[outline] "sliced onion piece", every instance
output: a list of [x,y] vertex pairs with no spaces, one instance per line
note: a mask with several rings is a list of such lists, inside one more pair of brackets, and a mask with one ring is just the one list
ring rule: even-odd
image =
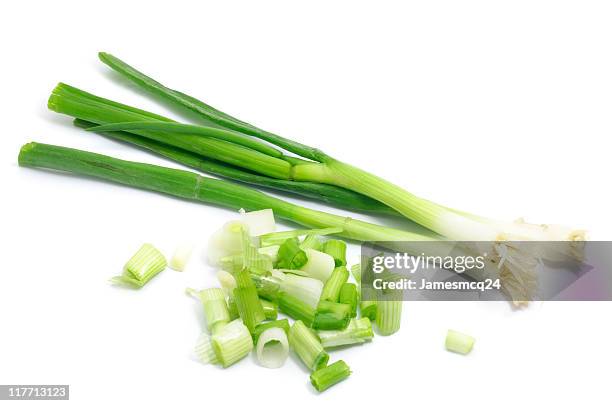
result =
[[219,362],[218,360],[212,344],[212,337],[205,333],[202,333],[198,339],[195,349],[195,353],[199,360],[205,364],[216,364]]
[[266,234],[275,232],[276,228],[273,212],[270,208],[262,210],[241,213],[241,221],[247,225],[251,237],[257,237]]
[[243,239],[244,229],[248,230],[246,225],[243,222],[234,220],[227,223],[212,235],[209,241],[206,253],[206,258],[209,264],[218,267],[222,258],[239,254],[243,251]]
[[284,365],[289,353],[289,346],[286,333],[282,328],[275,327],[266,330],[259,336],[256,348],[256,355],[258,360],[261,365],[267,368],[278,368]]
[[190,258],[193,251],[194,245],[190,243],[183,243],[177,247],[170,261],[169,266],[172,269],[176,271],[183,271],[185,268]]
[[335,268],[335,261],[333,257],[325,253],[308,248],[304,250],[308,258],[308,262],[300,270],[307,273],[310,277],[318,279],[323,282],[326,282]]

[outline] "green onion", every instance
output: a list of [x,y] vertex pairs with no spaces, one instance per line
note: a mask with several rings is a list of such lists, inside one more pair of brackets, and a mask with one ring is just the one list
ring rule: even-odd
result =
[[183,271],[185,268],[191,256],[193,249],[193,244],[187,243],[178,246],[175,251],[169,263],[169,267],[176,271]]
[[346,328],[350,320],[350,312],[351,310],[350,305],[322,300],[319,302],[312,327],[317,330],[340,330]]
[[317,305],[320,299],[323,288],[323,284],[320,280],[291,274],[285,274],[280,286],[280,291],[294,297],[305,303],[311,307],[316,308]]
[[352,265],[350,269],[353,276],[355,280],[358,284],[361,284],[361,264],[359,263]]
[[308,258],[308,262],[300,269],[310,277],[318,279],[323,282],[327,281],[335,268],[335,261],[330,255],[306,247],[305,252]]
[[244,270],[235,274],[237,286],[233,291],[233,295],[240,317],[250,332],[253,332],[257,325],[266,319],[262,304],[257,294],[257,291],[248,271]]
[[232,293],[232,296],[228,297],[227,302],[228,310],[230,317],[231,321],[239,318],[240,316],[236,302]]
[[[583,242],[586,237],[584,230],[575,230],[558,226],[528,224],[521,220],[514,222],[497,221],[446,207],[416,196],[394,184],[360,169],[337,160],[319,150],[260,129],[220,111],[186,94],[167,88],[111,55],[103,54],[100,58],[112,68],[141,87],[174,104],[191,110],[202,117],[205,121],[255,137],[316,162],[305,163],[292,161],[291,174],[293,180],[334,185],[368,196],[392,208],[411,220],[450,240],[461,241],[491,241],[492,255],[488,257],[487,268],[496,273],[502,281],[503,291],[516,303],[532,299],[535,287],[523,281],[533,279],[538,262],[536,257],[533,261],[518,261],[533,255],[525,250],[513,250],[511,244],[504,241],[569,241],[567,253],[558,253],[553,249],[548,252],[542,253],[545,259],[555,259],[567,255],[579,258],[583,255]],[[504,264],[497,269],[498,264]]]
[[261,365],[267,368],[278,368],[283,366],[289,354],[289,346],[286,332],[281,328],[274,327],[266,330],[262,332],[256,345],[256,355],[258,360]]
[[257,237],[274,232],[276,228],[276,225],[272,209],[264,209],[255,211],[245,212],[241,209],[241,221],[247,226],[249,237]]
[[221,365],[225,368],[235,363],[249,354],[253,347],[253,343],[250,332],[240,319],[236,319],[224,326],[212,336],[212,344],[217,358]]
[[[282,280],[279,277],[278,272],[273,271],[271,275],[265,275],[251,274],[251,278],[256,288],[257,292],[260,297],[270,301],[277,301],[280,290]],[[282,275],[283,280],[285,275]]]
[[265,317],[265,320],[273,320],[277,319],[278,315],[278,305],[274,303],[264,299],[260,299],[260,301],[262,305]]
[[322,244],[321,240],[319,239],[317,235],[309,234],[304,239],[300,245],[300,248],[305,249],[321,250]]
[[317,333],[324,348],[328,348],[356,344],[360,344],[370,340],[374,337],[371,322],[366,316],[360,319],[351,319],[348,325],[345,329],[338,330],[318,331]]
[[292,296],[282,292],[278,297],[278,302],[280,311],[293,319],[301,321],[307,326],[311,326],[315,316],[315,309],[302,301]]
[[335,268],[330,277],[325,283],[321,295],[320,300],[324,300],[334,302],[338,302],[340,291],[343,285],[347,282],[349,275],[348,270],[343,266]]
[[198,339],[194,351],[199,360],[205,364],[218,364],[219,361],[215,352],[212,341],[212,337],[205,333],[202,333]]
[[377,306],[376,313],[376,322],[378,329],[379,335],[390,335],[396,332],[400,329],[402,306],[403,302],[395,300],[378,300],[376,306]]
[[289,238],[280,245],[277,256],[278,260],[275,267],[286,269],[299,269],[307,263],[308,259],[305,252],[300,248],[298,238]]
[[[272,208],[275,214],[287,220],[312,228],[337,227],[342,228],[341,236],[360,241],[433,241],[430,237],[419,234],[373,224],[350,218],[305,208],[267,195],[255,190],[225,181],[200,176],[191,172],[135,162],[126,161],[94,153],[63,147],[37,143],[29,143],[22,147],[19,156],[19,165],[26,167],[47,168],[94,177],[138,188],[159,192],[186,199],[237,209],[244,208],[252,210]],[[333,270],[335,261],[328,254],[320,253],[331,261],[330,275]]]
[[310,379],[312,384],[318,392],[322,392],[332,386],[349,377],[351,373],[350,369],[344,361],[340,360],[324,368],[317,370],[310,375]]
[[163,255],[154,247],[150,244],[144,244],[128,261],[124,266],[122,275],[112,278],[111,281],[116,284],[137,288],[140,288],[150,281],[155,275],[164,270],[167,264]]
[[461,354],[465,355],[469,353],[472,349],[475,342],[475,339],[472,337],[463,333],[452,330],[448,330],[445,342],[445,346],[447,350]]
[[208,244],[206,253],[208,261],[213,266],[218,267],[224,259],[242,254],[244,249],[243,245],[244,223],[234,220],[224,224],[222,228],[215,232],[210,238]]
[[276,320],[262,323],[257,326],[252,334],[254,343],[257,343],[259,336],[266,330],[272,328],[280,328],[284,330],[288,335],[290,327],[287,319],[279,319],[281,320]]
[[315,333],[300,320],[298,320],[290,327],[289,338],[289,342],[291,347],[310,371],[315,371],[326,366],[329,356],[325,351]]
[[344,283],[340,290],[338,303],[342,303],[350,305],[350,318],[356,317],[357,310],[357,305],[359,301],[359,297],[357,290],[356,285],[352,283]]
[[236,287],[236,283],[235,279],[229,272],[223,271],[218,271],[216,275],[222,288],[224,289],[226,296],[231,296],[233,291]]
[[267,246],[258,248],[258,251],[260,254],[268,256],[273,264],[277,262],[278,260],[278,252],[280,248],[280,245],[271,245]]
[[337,267],[346,265],[346,242],[339,240],[329,240],[324,243],[322,247],[322,251],[328,254],[334,258],[336,268]]
[[199,292],[199,296],[203,306],[207,326],[209,330],[213,334],[229,322],[230,322],[230,316],[227,305],[224,291],[220,288],[209,288]]
[[336,227],[330,227],[332,228],[316,229],[310,229],[294,230],[271,233],[260,236],[260,242],[263,247],[280,244],[286,240],[291,238],[298,237],[305,235],[320,235],[318,236],[340,233],[343,231],[342,228]]
[[372,321],[376,321],[377,307],[377,303],[376,301],[368,300],[363,300],[361,301],[360,302],[360,313],[361,317],[366,317]]

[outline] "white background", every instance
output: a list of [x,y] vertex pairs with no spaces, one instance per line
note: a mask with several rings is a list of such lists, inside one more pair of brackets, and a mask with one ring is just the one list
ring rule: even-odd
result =
[[[407,303],[400,333],[390,337],[376,337],[372,344],[332,353],[332,359],[344,359],[355,371],[349,380],[318,396],[309,387],[307,371],[292,359],[280,370],[267,370],[248,359],[226,370],[197,363],[190,352],[202,326],[197,304],[182,294],[185,287],[205,287],[214,283],[214,272],[195,256],[184,274],[167,270],[139,292],[112,288],[107,282],[142,242],[151,242],[169,254],[181,240],[203,243],[214,230],[234,216],[233,212],[85,179],[20,168],[15,164],[20,145],[32,140],[85,149],[128,159],[176,165],[71,127],[71,119],[46,111],[46,100],[56,82],[62,81],[112,99],[182,119],[121,80],[96,59],[96,51],[109,51],[175,88],[189,92],[219,108],[262,127],[321,148],[331,154],[391,180],[420,195],[453,207],[508,220],[521,216],[536,222],[562,223],[590,230],[592,239],[612,239],[609,188],[612,93],[611,6],[607,1],[468,1],[368,2],[350,1],[268,2],[136,2],[106,0],[102,2],[31,1],[5,2],[0,7],[2,48],[1,81],[2,243],[4,261],[0,286],[0,384],[71,384],[71,403],[86,404],[173,402],[199,404],[218,402],[317,404],[492,404],[604,404],[609,396],[610,330],[610,303],[543,303],[515,313],[504,303]],[[478,338],[473,354],[463,357],[443,351],[443,340],[448,327],[467,332]]]

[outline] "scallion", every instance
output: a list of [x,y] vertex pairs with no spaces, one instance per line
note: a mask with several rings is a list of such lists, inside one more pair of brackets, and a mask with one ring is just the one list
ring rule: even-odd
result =
[[282,292],[278,297],[278,302],[280,311],[295,320],[302,321],[305,325],[309,327],[312,325],[315,315],[316,310],[312,307],[300,300],[292,296]]
[[349,377],[351,373],[350,369],[344,361],[340,360],[326,367],[313,372],[310,376],[310,379],[312,384],[318,392],[322,392],[332,386]]
[[175,249],[174,253],[171,258],[169,265],[170,268],[176,271],[183,271],[185,268],[191,256],[193,249],[193,244],[189,243],[185,243],[180,245]]
[[275,327],[264,330],[259,336],[256,345],[256,355],[258,360],[261,365],[267,368],[278,368],[284,365],[289,353],[289,347],[287,335],[284,329]]
[[318,331],[317,333],[324,348],[328,348],[356,344],[360,344],[371,340],[374,336],[370,320],[366,317],[362,317],[361,319],[351,319],[348,325],[345,329],[336,330]]
[[248,355],[253,348],[253,343],[251,335],[248,329],[240,319],[236,319],[227,324],[212,336],[212,345],[218,360],[224,368],[228,367]]
[[448,330],[445,342],[445,346],[447,350],[457,353],[465,355],[471,352],[471,351],[476,340],[472,337],[463,333],[452,330]]
[[307,263],[308,259],[307,255],[301,248],[297,238],[289,238],[281,244],[278,250],[276,268],[291,269],[300,269]]
[[376,304],[376,323],[379,334],[384,335],[390,335],[398,331],[400,328],[402,309],[402,302],[395,300],[379,300]]
[[265,317],[265,320],[273,320],[277,319],[278,315],[278,306],[277,304],[267,300],[263,299],[260,298],[260,302],[261,302]]
[[248,271],[244,270],[235,274],[237,286],[232,293],[240,316],[249,331],[253,332],[257,325],[266,319],[262,304],[257,294],[257,291]]
[[339,294],[338,302],[341,303],[348,304],[350,307],[350,317],[352,318],[356,317],[357,310],[357,306],[359,301],[359,295],[357,291],[356,285],[352,283],[344,283],[341,287]]
[[323,245],[321,250],[326,253],[333,257],[335,262],[335,266],[337,267],[346,265],[346,249],[347,247],[345,242],[341,240],[327,240]]
[[351,310],[350,305],[322,300],[318,305],[312,327],[317,330],[340,330],[345,328],[348,324],[350,320],[350,314]]
[[289,337],[289,342],[291,347],[310,371],[315,371],[326,366],[329,356],[325,351],[318,338],[314,332],[304,324],[301,320],[297,320],[290,328]]
[[330,255],[310,248],[305,248],[305,252],[309,261],[300,269],[311,277],[318,279],[323,282],[326,282],[335,268],[335,261]]
[[150,244],[143,244],[139,250],[128,260],[123,269],[123,273],[119,276],[112,278],[111,281],[116,284],[137,288],[141,288],[155,276],[166,268],[167,263],[165,258],[160,251]]
[[207,326],[210,332],[213,334],[229,322],[230,322],[230,316],[227,305],[224,291],[220,288],[210,288],[199,291],[199,296],[203,306]]
[[318,236],[313,234],[308,234],[300,244],[300,248],[305,250],[306,249],[311,249],[315,250],[320,251],[322,246],[322,243]]
[[344,266],[340,266],[334,269],[329,279],[325,283],[322,290],[320,300],[324,300],[334,302],[338,302],[339,297],[342,286],[348,281],[349,273]]
[[320,299],[323,288],[323,283],[317,279],[290,274],[285,274],[280,286],[281,291],[298,299],[311,307],[316,308],[317,305]]
[[316,229],[307,229],[297,230],[283,231],[272,233],[267,234],[260,236],[260,242],[263,247],[271,245],[277,245],[282,243],[286,240],[290,238],[312,235],[320,235],[318,236],[340,233],[343,231],[342,228],[336,227],[330,227],[332,228]]
[[254,343],[257,343],[259,336],[266,330],[272,328],[282,328],[288,335],[289,333],[290,326],[287,319],[280,319],[262,323],[257,326],[252,334]]

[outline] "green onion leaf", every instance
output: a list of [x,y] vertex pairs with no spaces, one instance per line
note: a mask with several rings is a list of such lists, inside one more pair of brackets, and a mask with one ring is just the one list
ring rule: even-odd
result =
[[307,229],[284,231],[266,234],[260,236],[260,242],[263,247],[271,245],[276,245],[280,244],[286,240],[290,238],[298,237],[306,235],[320,235],[318,236],[340,233],[343,231],[342,228],[336,227],[330,227],[332,228],[314,229]]
[[345,242],[341,240],[329,240],[324,243],[322,247],[322,251],[328,254],[334,258],[336,267],[342,266],[346,266],[346,251],[347,247]]
[[278,302],[280,311],[295,320],[300,320],[307,326],[311,326],[315,316],[315,309],[302,301],[286,293],[281,293],[278,297]]
[[312,327],[317,330],[340,330],[346,328],[350,320],[350,312],[351,310],[350,305],[322,300],[318,305]]
[[350,318],[356,317],[357,311],[357,307],[359,300],[359,296],[356,285],[352,283],[346,283],[341,286],[339,297],[339,303],[349,304],[350,308]]
[[305,252],[300,248],[298,238],[291,238],[286,240],[280,245],[277,256],[278,260],[276,264],[276,268],[291,269],[300,269],[308,262],[308,258]]
[[156,275],[165,269],[167,264],[165,257],[155,247],[150,244],[144,244],[128,261],[124,267],[122,275],[112,278],[111,281],[116,284],[137,288],[141,288],[147,283]]
[[315,333],[300,320],[297,320],[291,327],[289,334],[289,342],[291,347],[296,353],[308,369],[315,371],[326,366],[329,356],[325,351]]
[[342,287],[347,281],[349,277],[349,271],[343,266],[335,268],[330,277],[325,283],[321,295],[320,300],[324,300],[333,302],[337,302],[340,296],[340,292]]
[[257,294],[257,291],[248,271],[244,270],[235,274],[237,286],[233,291],[233,295],[240,317],[250,332],[253,332],[257,325],[266,319],[262,304]]
[[350,369],[344,361],[340,360],[324,368],[317,370],[310,375],[310,379],[312,384],[318,392],[322,392],[332,386],[349,377],[351,373]]
[[358,319],[351,319],[348,325],[345,329],[338,330],[318,331],[317,333],[324,348],[328,348],[356,344],[360,344],[370,340],[374,337],[371,323],[369,319],[365,317]]

